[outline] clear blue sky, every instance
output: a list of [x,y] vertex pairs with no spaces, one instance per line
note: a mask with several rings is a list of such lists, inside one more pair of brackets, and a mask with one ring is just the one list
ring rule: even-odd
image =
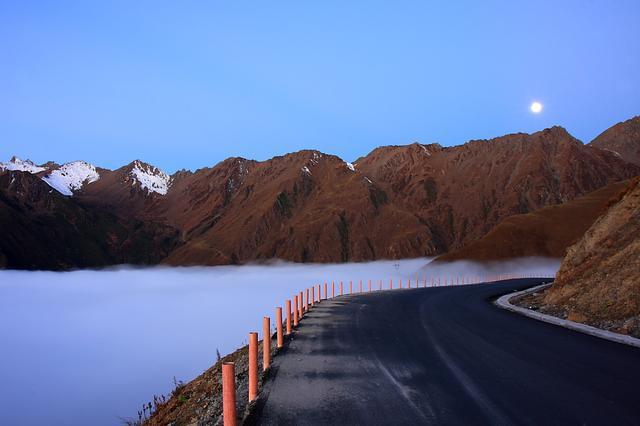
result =
[[[221,1],[26,1],[0,0],[0,160],[15,154],[38,162],[82,159],[114,169],[138,157],[173,173],[176,169],[209,166],[231,155],[259,159],[310,147],[352,160],[380,145],[420,142],[456,145],[474,138],[488,138],[516,131],[532,132],[558,123],[586,143],[610,125],[640,113],[640,1],[475,1],[461,2],[317,1],[265,2]],[[532,100],[540,100],[546,108],[537,116],[527,110]]]

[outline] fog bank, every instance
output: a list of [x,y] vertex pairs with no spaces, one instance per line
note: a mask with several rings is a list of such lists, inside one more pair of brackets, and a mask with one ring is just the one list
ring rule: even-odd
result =
[[[86,425],[111,425],[119,423],[119,417],[136,417],[137,410],[155,394],[167,393],[172,389],[172,377],[187,381],[195,377],[216,361],[216,348],[223,355],[245,344],[249,331],[261,331],[261,320],[264,315],[273,316],[274,306],[280,306],[295,293],[314,284],[343,280],[347,291],[349,280],[354,280],[354,291],[360,280],[396,280],[435,272],[434,265],[424,267],[431,259],[422,259],[327,265],[291,264],[182,268],[117,269],[98,271],[52,272],[0,271],[0,340],[3,346],[0,366],[0,424],[40,425],[45,424]],[[436,269],[441,274],[475,270],[475,266],[457,262]],[[509,266],[522,268],[523,272],[540,265],[519,262]],[[493,265],[504,272],[512,270]]]

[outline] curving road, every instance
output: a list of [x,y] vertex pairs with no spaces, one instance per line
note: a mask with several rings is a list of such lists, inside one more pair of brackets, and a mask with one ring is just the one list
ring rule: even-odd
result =
[[503,424],[544,425],[640,425],[640,349],[589,336],[502,310],[490,303],[496,296],[538,284],[543,280],[528,279],[459,287],[418,289],[347,296],[320,303],[307,315],[287,347],[275,358],[250,423],[275,425],[288,424],[322,424],[345,425],[397,424],[496,425]]

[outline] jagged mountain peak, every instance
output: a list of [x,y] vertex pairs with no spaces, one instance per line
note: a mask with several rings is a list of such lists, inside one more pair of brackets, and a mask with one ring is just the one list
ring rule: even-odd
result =
[[82,188],[85,183],[91,183],[96,181],[101,177],[95,166],[84,161],[79,160],[67,163],[52,171],[47,175],[43,177],[44,181],[63,195],[71,196]]
[[616,124],[597,136],[589,145],[601,149],[611,152],[626,161],[640,166],[640,116],[636,116],[628,120]]
[[37,165],[29,159],[23,160],[16,156],[13,156],[8,162],[4,162],[0,163],[0,171],[8,170],[25,171],[33,174],[45,171],[48,168]]
[[140,188],[148,193],[156,193],[162,195],[166,195],[170,187],[173,182],[173,178],[158,168],[152,165],[137,159],[125,167],[125,168],[132,179],[132,185],[134,186],[138,185]]

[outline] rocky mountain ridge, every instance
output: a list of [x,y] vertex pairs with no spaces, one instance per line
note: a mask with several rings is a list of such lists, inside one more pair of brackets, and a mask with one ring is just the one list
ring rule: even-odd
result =
[[109,170],[78,162],[74,165],[23,166],[50,185],[58,174],[58,188],[69,202],[88,211],[105,213],[125,222],[147,224],[174,230],[180,239],[161,262],[175,265],[239,263],[277,258],[300,262],[338,262],[438,255],[461,247],[479,239],[505,218],[515,214],[529,213],[542,207],[563,203],[608,185],[640,174],[640,167],[625,160],[609,150],[583,144],[562,128],[555,127],[531,134],[517,133],[489,140],[477,140],[455,147],[417,144],[380,147],[350,164],[336,156],[313,150],[305,150],[260,161],[234,157],[195,172],[181,171],[169,176],[158,169],[138,160],[116,170]]

